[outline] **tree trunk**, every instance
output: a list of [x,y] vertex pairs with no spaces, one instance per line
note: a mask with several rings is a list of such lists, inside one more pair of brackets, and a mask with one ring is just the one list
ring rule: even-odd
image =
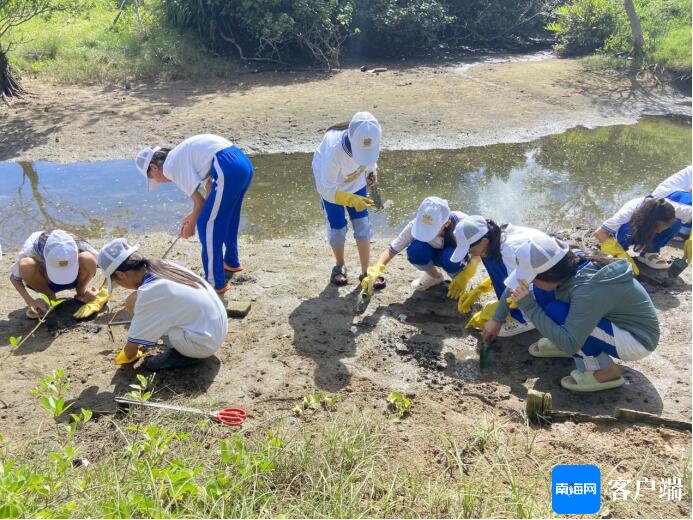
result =
[[5,103],[9,102],[10,98],[17,96],[20,96],[26,92],[21,85],[19,77],[13,69],[9,62],[5,49],[0,46],[0,97]]
[[634,5],[633,0],[624,0],[625,8],[629,18],[632,34],[632,39],[633,51],[636,56],[643,56],[644,40],[642,29],[639,18]]

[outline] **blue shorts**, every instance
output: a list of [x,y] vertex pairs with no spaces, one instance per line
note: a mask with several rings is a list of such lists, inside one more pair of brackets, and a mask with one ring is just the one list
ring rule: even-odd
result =
[[[347,222],[345,212],[345,207],[322,199],[322,203],[330,228],[335,230],[342,229],[347,226]],[[368,210],[358,211],[352,207],[346,207],[350,220],[353,221],[357,219],[368,217]],[[354,193],[357,195],[365,197],[367,196],[367,188],[365,187]]]

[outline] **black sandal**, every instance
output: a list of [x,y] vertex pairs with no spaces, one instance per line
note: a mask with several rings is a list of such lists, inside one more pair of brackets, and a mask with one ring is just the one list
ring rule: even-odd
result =
[[[347,276],[347,270],[345,266],[334,266],[332,270],[330,279],[331,283],[337,286],[343,286],[347,285],[348,281]],[[338,276],[342,276],[344,279],[339,281],[337,278]]]
[[[374,290],[381,290],[385,288],[386,286],[386,282],[383,276],[379,276],[376,280],[374,284]],[[359,276],[359,281],[361,281],[368,275],[364,273]]]

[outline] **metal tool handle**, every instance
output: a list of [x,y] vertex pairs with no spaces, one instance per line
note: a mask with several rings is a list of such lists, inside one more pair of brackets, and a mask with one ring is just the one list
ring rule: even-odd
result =
[[179,236],[177,236],[162,256],[161,259],[166,259],[169,253],[173,248],[181,237]]
[[205,411],[199,409],[189,408],[166,404],[156,403],[141,401],[120,397],[116,397],[115,400],[117,403],[124,404],[138,405],[155,408],[200,414],[209,415],[209,413]]

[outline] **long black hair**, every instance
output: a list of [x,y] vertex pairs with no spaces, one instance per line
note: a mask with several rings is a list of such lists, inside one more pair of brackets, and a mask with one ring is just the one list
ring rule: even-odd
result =
[[137,253],[133,253],[115,270],[124,272],[144,269],[158,278],[161,278],[195,288],[204,288],[204,283],[202,279],[191,273],[176,266],[175,264],[157,259],[148,259]]
[[635,211],[630,220],[631,234],[635,251],[639,252],[648,248],[657,232],[655,227],[658,222],[669,222],[675,218],[675,207],[663,198],[647,198]]
[[567,254],[556,264],[547,271],[537,274],[536,279],[549,283],[560,283],[565,281],[574,276],[577,272],[580,265],[586,260],[595,264],[601,268],[617,260],[600,253],[595,253],[577,254],[570,249]]
[[500,226],[490,219],[486,219],[486,223],[489,231],[481,238],[470,245],[470,248],[479,244],[485,237],[489,242],[487,250],[487,256],[492,260],[498,262],[501,258],[502,233],[507,228],[507,223]]

